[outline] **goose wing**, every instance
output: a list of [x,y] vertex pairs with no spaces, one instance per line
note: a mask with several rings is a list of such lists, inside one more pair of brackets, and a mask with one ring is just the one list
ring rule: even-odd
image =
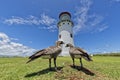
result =
[[82,53],[88,53],[86,51],[78,47],[75,48]]
[[49,55],[53,54],[60,53],[61,50],[62,49],[55,46],[51,46],[45,49],[40,50],[36,52],[31,56],[29,58],[30,60],[26,63],[28,63],[44,55]]

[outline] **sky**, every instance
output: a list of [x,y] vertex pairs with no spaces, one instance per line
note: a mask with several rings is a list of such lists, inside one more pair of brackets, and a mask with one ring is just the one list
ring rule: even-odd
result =
[[120,52],[120,4],[120,0],[63,0],[34,0],[0,0],[0,55],[12,55],[27,56],[32,54],[36,51],[41,49],[46,48],[55,44],[55,43],[58,39],[58,32],[57,23],[59,20],[59,14],[66,11],[70,13],[72,15],[71,20],[73,21],[74,25],[73,29],[74,35],[74,40],[75,46],[78,46],[84,49],[89,53],[97,53],[116,52]]

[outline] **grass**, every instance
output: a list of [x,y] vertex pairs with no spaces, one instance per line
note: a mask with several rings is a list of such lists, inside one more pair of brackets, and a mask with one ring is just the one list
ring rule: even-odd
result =
[[[93,58],[93,62],[88,62],[84,60],[83,59],[84,68],[82,69],[78,69],[80,68],[79,64],[79,60],[75,60],[77,65],[76,68],[71,67],[72,61],[70,57],[58,57],[57,61],[57,65],[59,69],[57,72],[53,70],[54,71],[49,71],[48,66],[48,60],[40,58],[28,64],[26,64],[27,58],[0,58],[0,80],[120,80],[120,57],[102,56],[94,56]],[[53,66],[53,63],[52,64]]]

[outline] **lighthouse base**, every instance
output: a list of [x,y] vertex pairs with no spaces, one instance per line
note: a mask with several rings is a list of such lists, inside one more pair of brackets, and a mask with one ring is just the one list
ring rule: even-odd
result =
[[62,52],[61,51],[60,56],[69,56],[69,52]]

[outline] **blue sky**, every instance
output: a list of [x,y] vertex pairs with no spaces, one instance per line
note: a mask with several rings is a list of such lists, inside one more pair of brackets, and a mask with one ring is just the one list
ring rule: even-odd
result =
[[74,35],[74,39],[75,45],[80,47],[88,51],[88,53],[105,52],[120,52],[120,14],[120,0],[63,0],[65,1],[59,0],[51,0],[53,1],[47,0],[1,0],[0,3],[0,55],[25,55],[23,56],[29,55],[33,52],[40,49],[46,48],[49,46],[54,45],[58,38],[58,30],[56,25],[59,20],[58,15],[62,12],[66,11],[70,12],[72,16],[72,20],[74,23],[74,29],[73,27]]

